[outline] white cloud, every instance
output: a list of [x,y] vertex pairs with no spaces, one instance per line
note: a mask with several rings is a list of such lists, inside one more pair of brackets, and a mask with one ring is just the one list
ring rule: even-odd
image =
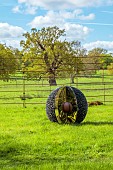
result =
[[2,44],[7,44],[5,45],[9,46],[20,49],[20,41],[18,40],[12,40],[8,39],[10,40],[0,40],[1,45]]
[[77,24],[72,24],[66,23],[64,24],[64,28],[66,31],[66,36],[68,40],[79,40],[80,41],[85,39],[88,34],[89,34],[90,30],[88,27]]
[[41,1],[37,0],[18,0],[18,3],[23,4],[27,4],[27,5],[29,4],[30,6],[41,7],[48,10],[53,9],[72,9],[86,7],[98,6],[105,5],[111,5],[113,4],[113,0],[90,0],[92,1],[86,0],[56,0],[58,1],[54,0],[48,0],[50,1],[46,0]]
[[17,48],[18,46],[19,48],[19,38],[22,38],[22,34],[26,31],[22,28],[17,26],[10,25],[7,23],[0,23],[0,43],[3,43],[4,45],[4,43],[9,46],[9,45],[14,46]]
[[87,16],[84,15],[78,16],[78,19],[83,20],[93,20],[95,17],[96,16],[92,13]]
[[16,26],[10,25],[7,23],[0,23],[0,39],[5,38],[13,38],[23,36],[21,35],[25,32],[23,28]]
[[65,19],[72,19],[70,20],[74,19],[87,20],[93,20],[95,18],[95,14],[91,13],[89,15],[85,15],[83,14],[83,10],[81,9],[77,9],[75,10],[71,10],[73,11],[69,12],[65,10],[62,11],[62,9],[59,13],[59,17],[63,17]]
[[47,15],[43,16],[38,16],[34,18],[32,22],[27,25],[30,25],[32,27],[40,27],[38,28],[42,27],[46,27],[52,25],[50,26],[54,25],[58,25],[57,26],[62,24],[66,22],[65,21],[63,17],[60,17],[62,16],[58,13],[53,11],[48,11]]
[[26,14],[31,14],[32,15],[36,13],[37,7],[28,5],[25,11]]
[[11,10],[15,13],[21,13],[20,7],[18,6],[16,6]]
[[63,11],[58,12],[50,11],[44,16],[39,16],[35,17],[33,21],[32,22],[28,24],[29,26],[30,24],[31,28],[39,28],[51,26],[55,26],[55,25],[62,29],[65,29],[66,31],[67,39],[74,40],[72,39],[77,40],[75,39],[80,40],[84,40],[91,30],[88,27],[80,25],[81,24],[73,24],[70,22],[69,21],[79,17],[82,12],[82,10],[75,10],[71,12]]
[[34,15],[36,12],[38,7],[32,6],[28,4],[24,4],[26,5],[20,5],[16,6],[12,9],[13,13],[21,13]]
[[113,41],[94,41],[96,42],[87,43],[83,45],[85,49],[86,48],[88,50],[92,50],[93,48],[97,48],[97,47],[105,49],[109,51],[113,51]]
[[42,27],[42,26],[44,27],[48,25],[52,24],[56,25],[54,24],[62,24],[67,21],[73,20],[74,21],[75,19],[86,20],[93,20],[95,17],[96,16],[92,13],[86,16],[84,15],[82,10],[80,9],[75,10],[70,12],[65,10],[63,10],[56,12],[51,10],[47,12],[48,13],[44,16],[40,15],[42,16],[37,16],[27,25],[31,25],[31,27],[38,27],[36,26]]

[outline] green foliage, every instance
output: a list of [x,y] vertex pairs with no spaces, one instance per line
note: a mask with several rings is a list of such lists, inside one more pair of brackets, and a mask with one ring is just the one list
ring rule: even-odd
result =
[[31,29],[30,33],[28,32],[23,35],[26,39],[25,41],[21,41],[21,45],[23,48],[24,55],[23,59],[24,65],[24,70],[26,73],[28,78],[34,78],[38,79],[42,77],[47,77],[50,85],[56,85],[56,77],[65,77],[63,78],[69,77],[71,78],[71,82],[74,83],[74,79],[76,75],[80,74],[89,75],[95,74],[98,70],[102,69],[106,69],[108,65],[113,61],[111,54],[107,54],[107,50],[106,50],[102,48],[95,48],[88,52],[87,56],[86,53],[86,49],[81,48],[81,43],[78,41],[74,41],[70,42],[66,41],[65,36],[65,30],[62,30],[55,26],[53,27],[42,28],[41,30],[37,30],[36,28]]
[[107,69],[108,66],[112,63],[113,63],[113,56],[110,54],[102,54],[101,57],[101,61],[103,66],[101,66],[105,69]]
[[106,53],[107,51],[105,49],[99,48],[94,48],[93,50],[89,51],[89,55],[88,53],[89,57],[91,57],[91,64],[90,64],[92,68],[91,69],[92,71],[96,73],[96,71],[101,69],[102,65],[101,67],[102,63],[101,58],[101,55]]
[[17,61],[15,55],[14,55],[12,50],[4,45],[0,44],[0,79],[5,80],[3,81],[8,81],[10,77],[10,75],[16,72],[17,66]]
[[107,67],[113,60],[113,58],[111,54],[107,53],[107,50],[106,50],[102,48],[96,48],[92,49],[92,50],[88,52],[87,57],[83,59],[84,67],[84,71],[86,75],[89,74],[94,74],[98,71],[97,70],[103,69],[107,69]]
[[22,51],[20,51],[20,50],[16,48],[12,48],[12,51],[16,58],[17,71],[18,70],[22,70],[22,61],[23,63],[22,59],[23,55]]
[[108,65],[107,70],[108,68],[108,73],[111,75],[113,75],[113,63],[110,63],[110,65]]
[[[67,41],[63,38],[65,35],[65,30],[62,30],[55,26],[56,27],[51,27],[43,28],[40,30],[32,29],[30,33],[25,33],[24,35],[26,39],[25,41],[21,41],[21,46],[23,47],[24,55],[23,60],[24,58],[25,65],[25,69],[29,75],[30,76],[38,76],[47,75],[49,80],[50,85],[54,84],[56,80],[55,79],[56,76],[67,72],[66,68],[67,69],[72,73],[75,72],[76,68],[76,56],[80,57],[80,54],[79,54],[81,50],[80,42],[76,41],[69,42]],[[33,70],[38,72],[34,75]],[[78,59],[78,63],[79,65],[79,61]],[[72,63],[73,61],[73,65],[72,67]]]

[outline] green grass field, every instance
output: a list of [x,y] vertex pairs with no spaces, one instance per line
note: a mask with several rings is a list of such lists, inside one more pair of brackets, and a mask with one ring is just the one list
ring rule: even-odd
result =
[[[0,81],[0,104],[6,104],[4,105],[11,104],[23,104],[21,103],[31,104],[44,103],[45,105],[47,98],[52,91],[57,88],[64,85],[72,86],[81,90],[87,98],[88,103],[89,102],[94,101],[100,101],[104,103],[105,104],[113,103],[113,76],[106,75],[102,76],[102,74],[98,74],[91,77],[83,77],[75,78],[75,83],[73,84],[70,83],[70,79],[69,78],[61,79],[57,79],[57,86],[49,86],[47,79],[46,79],[39,81],[34,80],[36,81],[31,80],[27,81],[28,80],[23,81],[21,76],[21,79],[16,79],[16,77],[15,76],[15,80],[7,82]],[[27,100],[22,100],[24,98]]]
[[47,118],[44,105],[32,106],[25,108],[20,107],[15,105],[9,106],[10,105],[5,106],[1,105],[0,108],[0,169],[5,170],[9,169],[12,170],[25,170],[23,169],[32,170],[38,169],[43,170],[67,170],[65,169],[73,170],[77,169],[82,170],[113,170],[113,105],[106,106],[108,105],[89,107],[88,113],[86,117],[83,122],[79,125],[63,125],[55,123],[50,122]]
[[[104,79],[98,75],[94,77],[82,77],[78,79],[75,79],[75,84],[70,84],[69,79],[57,80],[58,86],[50,87],[47,84],[47,80],[38,82],[39,81],[25,81],[25,86],[23,85],[23,81],[19,79],[20,80],[5,82],[0,81],[0,170],[69,170],[73,170],[77,169],[82,170],[113,170],[113,76],[104,76]],[[71,85],[80,89],[85,95],[88,101],[94,101],[98,100],[104,102],[105,100],[105,105],[93,106],[88,108],[88,112],[86,117],[82,123],[78,125],[73,125],[53,123],[49,121],[46,115],[45,104],[38,104],[41,103],[46,103],[47,98],[51,91],[62,85]],[[22,100],[23,94],[25,95],[26,100]],[[27,107],[25,109],[23,105]]]

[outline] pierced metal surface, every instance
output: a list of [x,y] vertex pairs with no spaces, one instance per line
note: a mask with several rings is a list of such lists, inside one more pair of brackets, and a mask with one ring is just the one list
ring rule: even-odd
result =
[[[57,121],[60,123],[69,123],[73,122],[73,124],[76,120],[77,110],[77,103],[76,96],[72,88],[68,86],[63,86],[65,87],[61,87],[55,97],[55,114],[57,118]],[[70,103],[72,106],[72,110],[70,110],[66,112],[64,112],[63,107],[63,105],[65,102]]]
[[[51,121],[61,123],[79,123],[83,121],[87,113],[88,106],[87,101],[83,93],[79,90],[73,87],[65,86],[60,88],[59,88],[53,91],[49,96],[47,100],[46,107],[46,111],[47,115],[50,120]],[[67,112],[64,112],[62,106],[65,102],[71,103],[72,107],[72,110]]]

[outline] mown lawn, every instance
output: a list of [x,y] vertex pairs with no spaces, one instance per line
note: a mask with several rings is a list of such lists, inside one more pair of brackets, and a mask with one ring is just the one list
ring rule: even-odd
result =
[[46,115],[45,109],[45,105],[28,105],[26,109],[21,106],[13,105],[1,105],[0,108],[0,170],[8,170],[6,169],[14,170],[25,170],[33,170],[37,169],[42,170],[73,170],[77,169],[82,170],[113,170],[113,105],[105,105],[89,107],[88,113],[86,117],[83,122],[79,125],[64,125],[50,122]]

